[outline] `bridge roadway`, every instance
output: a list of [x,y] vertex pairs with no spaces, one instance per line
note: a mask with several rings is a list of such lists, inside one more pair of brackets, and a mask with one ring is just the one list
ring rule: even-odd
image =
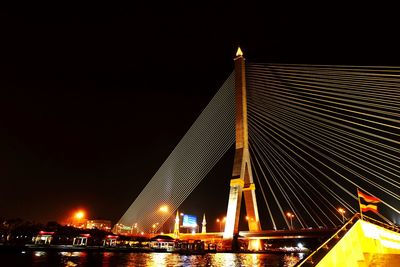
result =
[[[317,238],[326,237],[331,235],[337,231],[337,228],[313,228],[309,229],[305,229],[285,230],[264,230],[256,232],[242,231],[239,232],[239,238],[252,239],[264,239],[268,240],[277,239],[298,239]],[[218,239],[222,239],[223,232],[212,232],[208,233],[197,233],[193,234],[189,233],[181,233],[179,238],[185,240],[194,239],[203,240]]]

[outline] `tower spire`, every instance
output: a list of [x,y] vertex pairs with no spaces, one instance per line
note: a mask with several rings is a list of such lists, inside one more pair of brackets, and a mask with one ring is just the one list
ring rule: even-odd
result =
[[206,223],[207,225],[206,220],[205,214],[203,214],[202,229],[202,233],[206,233]]
[[180,233],[179,230],[179,225],[180,227],[179,223],[180,219],[179,221],[179,211],[177,210],[175,221],[174,228],[174,234],[175,238],[179,238]]
[[239,45],[236,53],[236,57],[242,57],[243,55],[243,53],[240,47]]

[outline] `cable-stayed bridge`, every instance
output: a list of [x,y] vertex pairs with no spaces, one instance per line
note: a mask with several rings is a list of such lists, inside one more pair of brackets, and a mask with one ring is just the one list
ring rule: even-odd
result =
[[[302,228],[317,227],[332,228],[359,211],[357,188],[380,199],[379,212],[372,215],[390,224],[399,223],[400,185],[400,67],[382,66],[344,66],[322,65],[270,64],[245,62],[240,50],[235,59],[235,70],[228,78],[189,130],[119,221],[117,227],[135,228],[137,232],[149,232],[159,227],[176,212],[178,208],[227,151],[234,145],[236,150],[228,200],[224,238],[230,239],[239,232],[238,225],[241,201],[244,195],[249,230],[254,233],[261,232],[261,221],[270,230],[286,229],[293,230],[293,219]],[[258,209],[266,211],[267,217],[259,218]],[[168,210],[158,212],[161,206],[168,206]],[[342,208],[342,213],[338,212],[338,207]]]

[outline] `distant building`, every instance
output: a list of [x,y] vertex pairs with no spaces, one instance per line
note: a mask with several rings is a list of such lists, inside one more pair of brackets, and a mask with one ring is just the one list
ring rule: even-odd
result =
[[82,234],[76,237],[74,237],[73,241],[73,245],[76,246],[87,246],[88,244],[88,239],[91,238],[90,234]]
[[159,235],[152,238],[151,237],[150,244],[150,248],[154,250],[160,250],[169,251],[173,251],[175,248],[175,242],[174,238],[171,237],[166,235]]
[[111,247],[115,247],[117,245],[117,241],[118,237],[117,235],[110,235],[106,236],[103,240],[103,246]]
[[111,221],[107,220],[87,220],[86,225],[86,229],[97,229],[106,231],[110,231],[111,229]]
[[54,232],[50,232],[40,231],[33,239],[34,244],[41,245],[50,245],[53,238]]

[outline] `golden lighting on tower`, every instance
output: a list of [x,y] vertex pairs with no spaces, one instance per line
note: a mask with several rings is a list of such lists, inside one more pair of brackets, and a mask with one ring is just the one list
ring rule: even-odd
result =
[[237,57],[242,56],[243,56],[243,53],[240,47],[238,47],[238,49],[236,53],[236,55]]

